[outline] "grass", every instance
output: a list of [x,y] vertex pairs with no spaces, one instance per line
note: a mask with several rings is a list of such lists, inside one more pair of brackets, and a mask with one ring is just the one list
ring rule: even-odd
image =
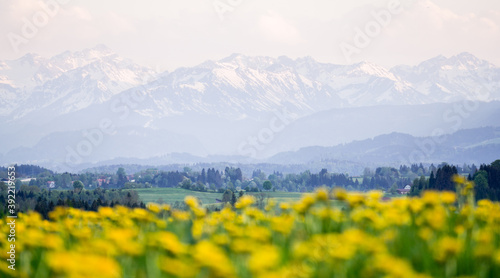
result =
[[[277,203],[288,202],[293,202],[299,200],[303,194],[304,193],[296,192],[261,192],[269,196],[269,198],[275,199]],[[257,193],[251,192],[247,194],[256,195],[260,194],[260,192]]]
[[[155,202],[161,202],[171,204],[177,201],[182,202],[186,196],[190,195],[196,197],[201,200],[204,205],[217,203],[215,199],[222,199],[222,193],[204,192],[192,191],[184,189],[178,188],[146,188],[142,189],[133,189],[138,192],[139,196],[144,203]],[[303,193],[293,192],[262,192],[265,194],[274,199],[279,203],[284,202],[292,202],[300,199]],[[255,195],[260,193],[251,192],[247,194]]]
[[216,199],[222,199],[222,193],[202,192],[192,191],[184,189],[178,188],[147,188],[143,189],[133,189],[138,192],[139,196],[144,203],[155,202],[157,203],[162,201],[164,203],[171,204],[177,201],[183,202],[185,197],[189,195],[196,197],[201,200],[203,204],[212,204],[216,203]]

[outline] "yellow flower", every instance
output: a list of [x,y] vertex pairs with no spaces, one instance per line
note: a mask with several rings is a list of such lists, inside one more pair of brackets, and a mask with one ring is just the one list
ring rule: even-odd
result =
[[431,239],[434,234],[434,233],[431,228],[423,227],[425,228],[421,228],[418,232],[418,236],[423,239],[423,240],[428,241]]
[[190,219],[190,215],[189,212],[183,211],[176,210],[172,211],[172,216],[175,220],[184,221],[188,221]]
[[300,201],[295,204],[294,207],[294,208],[297,212],[302,214],[306,212],[315,202],[315,197],[311,196],[311,194],[305,194]]
[[88,277],[105,278],[120,277],[121,273],[120,266],[112,259],[107,257],[90,254],[83,254],[72,252],[54,252],[48,254],[47,260],[48,266],[57,273],[65,274],[69,277]]
[[452,180],[454,183],[463,184],[467,182],[466,178],[464,176],[458,175],[453,175]]
[[355,207],[364,203],[365,201],[365,196],[361,194],[356,193],[352,193],[347,195],[347,201],[350,206],[351,207]]
[[194,246],[193,256],[198,263],[203,266],[207,267],[214,272],[213,276],[230,277],[234,277],[234,270],[233,265],[225,254],[223,250],[209,241],[201,241]]
[[186,196],[184,200],[184,201],[188,207],[192,208],[191,209],[195,208],[199,206],[198,199],[196,197],[190,196]]
[[75,247],[74,246],[74,251],[82,253],[93,253],[98,255],[109,256],[114,256],[118,254],[118,251],[114,243],[104,239],[94,239],[94,240],[87,242],[81,242],[83,243],[79,245]]
[[422,198],[422,200],[425,204],[429,205],[434,206],[438,205],[440,202],[440,193],[436,191],[428,190],[429,191],[424,191]]
[[176,255],[182,254],[187,252],[187,247],[182,243],[181,243],[176,235],[170,232],[168,232],[162,231],[164,232],[159,232],[153,236],[155,236],[155,242],[158,242],[159,246],[172,253]]
[[316,194],[316,199],[319,201],[328,201],[329,198],[328,194],[328,190],[325,188],[319,188],[321,189],[317,189]]
[[154,203],[149,203],[147,207],[148,209],[149,210],[154,213],[158,213],[161,211],[161,207],[158,204]]
[[255,243],[248,241],[250,240],[240,239],[235,239],[231,242],[230,246],[231,250],[236,253],[250,253],[255,249],[261,247],[256,246]]
[[420,198],[412,198],[409,204],[409,210],[415,214],[419,213],[424,208],[424,204]]
[[42,245],[48,249],[52,249],[57,250],[61,249],[64,247],[64,243],[60,236],[55,234],[46,234],[43,241],[40,243],[44,244]]
[[384,231],[381,236],[381,239],[386,242],[389,242],[394,240],[398,234],[397,230],[395,229],[391,229]]
[[379,190],[373,190],[368,193],[368,197],[373,200],[380,200],[383,196],[383,192]]
[[229,244],[230,240],[229,236],[225,234],[213,234],[211,238],[211,240],[215,243],[219,245],[225,245]]
[[241,197],[240,197],[236,203],[235,206],[237,209],[243,209],[249,206],[250,206],[255,203],[255,197],[252,195],[245,195]]
[[493,207],[493,202],[490,200],[486,199],[482,199],[478,201],[477,204],[480,207],[484,207],[489,208]]
[[203,233],[204,221],[202,220],[197,220],[193,221],[193,224],[191,229],[191,233],[195,239],[200,239]]
[[41,230],[37,229],[29,229],[25,232],[23,233],[23,237],[25,237],[26,241],[25,240],[26,245],[31,246],[42,246],[43,244],[44,239],[45,235],[44,234]]
[[54,220],[58,219],[62,217],[65,217],[67,214],[68,213],[66,208],[64,207],[55,207],[55,209],[48,214],[49,218]]
[[123,229],[117,228],[113,228],[111,229],[106,231],[105,233],[107,238],[115,242],[119,245],[125,244],[129,241],[136,237],[139,233],[135,230],[131,229],[127,229],[121,228]]
[[165,211],[170,211],[171,210],[171,206],[167,204],[165,204],[161,206],[161,209]]
[[146,210],[141,208],[134,208],[130,216],[133,219],[135,219],[143,221],[148,221],[152,219],[152,215]]
[[426,209],[423,213],[419,218],[417,222],[423,221],[424,222],[431,227],[436,230],[442,230],[445,226],[447,218],[445,209],[441,206],[438,206],[431,209]]
[[291,207],[289,203],[283,202],[281,203],[280,204],[280,209],[285,211],[290,209]]
[[462,248],[463,242],[455,238],[447,236],[444,237],[438,240],[434,247],[434,255],[436,259],[437,260],[443,262],[447,260],[452,257],[456,256],[461,250]]
[[409,277],[416,277],[415,272],[408,261],[386,254],[380,254],[375,257],[375,261],[373,267],[387,275],[384,277],[396,277],[400,278]]
[[453,204],[456,200],[456,196],[454,192],[453,192],[446,191],[441,193],[441,199],[444,204]]
[[342,200],[346,200],[347,196],[347,194],[346,190],[340,187],[337,187],[333,189],[332,194],[335,199],[342,201]]
[[168,273],[175,276],[176,277],[180,277],[184,278],[195,277],[198,273],[198,268],[191,263],[187,263],[181,260],[165,257],[164,257],[160,259],[159,265],[160,269],[167,273]]
[[206,216],[206,209],[201,207],[193,207],[192,210],[196,218],[202,218]]
[[271,235],[271,233],[269,229],[265,227],[259,226],[249,226],[245,231],[246,235],[250,238],[259,242],[266,242],[270,239]]
[[275,246],[271,245],[266,245],[260,247],[253,253],[248,261],[248,266],[251,271],[255,273],[262,272],[270,269],[275,267],[279,264],[280,260],[280,255],[278,250]]
[[114,210],[110,207],[99,207],[98,211],[101,216],[110,218],[111,217],[114,215]]
[[282,216],[277,216],[272,218],[271,221],[271,227],[273,230],[283,234],[288,235],[291,231],[294,225],[294,218],[291,216],[284,215]]

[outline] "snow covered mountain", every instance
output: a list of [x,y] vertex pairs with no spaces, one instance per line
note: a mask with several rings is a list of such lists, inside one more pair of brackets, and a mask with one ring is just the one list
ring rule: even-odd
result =
[[[399,66],[389,69],[367,62],[348,65],[338,65],[318,62],[310,57],[291,59],[287,57],[256,57],[234,54],[218,61],[207,61],[197,66],[161,73],[134,63],[121,57],[105,46],[101,45],[78,52],[65,52],[51,58],[44,58],[34,54],[28,54],[16,60],[0,61],[0,137],[11,138],[14,133],[17,139],[0,143],[0,163],[23,162],[30,158],[40,161],[63,160],[67,147],[75,149],[85,138],[86,131],[98,129],[103,121],[109,122],[119,130],[117,134],[105,137],[101,146],[94,146],[94,151],[84,162],[92,162],[120,157],[137,157],[137,153],[164,155],[177,151],[190,152],[195,155],[239,155],[239,147],[251,136],[259,136],[262,130],[276,124],[277,111],[286,112],[293,121],[284,131],[273,135],[275,147],[270,144],[259,154],[266,157],[281,151],[295,150],[312,144],[326,146],[374,136],[389,132],[406,132],[412,135],[428,136],[430,124],[443,117],[440,128],[456,123],[454,114],[444,115],[442,109],[453,111],[455,103],[468,100],[490,103],[489,108],[462,119],[460,128],[475,128],[486,124],[496,126],[498,105],[492,101],[500,100],[500,68],[466,53],[447,58],[439,56],[413,66]],[[129,136],[135,134],[153,135],[162,140],[149,141],[143,136]],[[131,147],[143,144],[152,147],[133,151]],[[398,119],[396,127],[386,124],[394,116]],[[406,127],[411,122],[411,130],[418,131],[411,134]],[[437,103],[449,103],[443,106],[431,106]],[[113,146],[113,151],[108,151],[106,146]],[[23,160],[15,160],[22,154]]]
[[51,111],[52,116],[62,115],[108,101],[114,96],[131,88],[145,92],[150,106],[144,107],[142,112],[155,117],[178,115],[191,112],[233,119],[256,117],[261,113],[285,107],[297,115],[302,116],[333,108],[384,105],[422,104],[459,101],[464,99],[487,101],[500,99],[500,69],[467,53],[447,58],[440,56],[426,61],[416,66],[398,66],[389,70],[374,64],[366,62],[350,65],[339,65],[320,63],[309,57],[293,60],[286,57],[252,57],[236,54],[218,61],[208,61],[195,67],[178,69],[157,79],[158,74],[152,70],[135,64],[118,56],[104,45],[78,52],[66,52],[48,59],[32,54],[28,54],[16,60],[0,62],[0,116],[5,116],[7,121],[24,117],[32,113],[38,118],[41,110]]
[[350,65],[337,65],[320,63],[308,57],[294,60],[288,58],[250,57],[238,54],[234,54],[222,60],[206,62],[196,67],[179,69],[158,80],[144,86],[163,116],[183,114],[188,111],[231,118],[257,117],[259,113],[285,107],[299,116],[333,108],[384,105],[426,104],[440,102],[454,102],[464,100],[473,100],[490,101],[500,99],[500,69],[467,53],[463,53],[448,59],[440,57],[429,60],[415,67],[400,66],[390,70],[367,62]]
[[450,102],[464,100],[475,100],[488,101],[500,99],[500,68],[486,61],[481,60],[469,53],[462,53],[449,58],[439,56],[423,62],[418,65],[413,67],[405,66],[398,66],[391,69],[392,73],[409,82],[414,89],[425,96],[427,102]]
[[65,52],[49,59],[32,54],[28,54],[16,60],[10,61],[0,61],[0,116],[7,116],[11,119],[21,118],[33,112],[37,115],[43,114],[60,115],[83,109],[93,104],[105,102],[115,95],[132,87],[138,86],[154,79],[157,73],[150,69],[142,67],[122,58],[103,45],[73,53]]

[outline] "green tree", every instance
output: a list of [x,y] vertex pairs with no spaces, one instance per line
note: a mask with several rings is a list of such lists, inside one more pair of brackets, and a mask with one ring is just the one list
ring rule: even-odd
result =
[[393,183],[389,191],[391,194],[397,194],[397,190],[398,188],[397,183]]
[[273,186],[271,182],[272,181],[267,180],[265,182],[264,180],[263,187],[264,189],[268,191],[271,190],[271,189]]
[[489,187],[488,182],[488,174],[485,170],[480,170],[474,175],[474,179],[476,195],[477,200],[484,199],[488,198],[488,191]]
[[15,182],[15,186],[16,190],[19,190],[23,184],[20,179],[16,179]]
[[82,191],[84,187],[84,185],[81,181],[77,180],[73,182],[73,186],[74,192],[76,192],[77,193]]
[[232,202],[230,202],[233,207],[237,201],[237,200],[236,196],[234,192],[232,192],[231,201]]
[[228,190],[225,190],[223,194],[222,201],[224,203],[230,202],[232,201],[232,197],[233,193],[231,190],[227,189]]
[[181,188],[190,190],[192,185],[192,183],[190,179],[188,178],[184,178],[182,182],[178,184],[180,185],[177,185],[181,187]]
[[127,179],[126,174],[124,168],[120,167],[117,171],[117,181],[116,183],[118,187],[123,187],[128,180]]

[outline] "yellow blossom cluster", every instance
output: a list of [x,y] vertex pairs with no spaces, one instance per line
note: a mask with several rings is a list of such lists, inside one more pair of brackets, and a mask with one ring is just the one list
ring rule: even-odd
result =
[[[96,212],[58,207],[45,219],[35,212],[20,213],[16,223],[16,270],[8,269],[6,261],[10,245],[6,237],[0,237],[0,277],[7,277],[208,277],[500,277],[500,204],[487,200],[459,205],[460,197],[451,192],[426,192],[419,198],[398,198],[382,200],[383,192],[350,193],[340,189],[330,190],[323,188],[313,193],[306,194],[296,203],[269,204],[263,211],[255,207],[256,199],[248,194],[238,199],[234,208],[227,206],[218,211],[209,212],[193,197],[186,197],[187,211],[172,210],[168,205],[149,204],[146,209],[120,207],[102,207]],[[470,194],[469,184],[460,187],[459,194]],[[9,234],[5,218],[0,227],[2,234]]]

